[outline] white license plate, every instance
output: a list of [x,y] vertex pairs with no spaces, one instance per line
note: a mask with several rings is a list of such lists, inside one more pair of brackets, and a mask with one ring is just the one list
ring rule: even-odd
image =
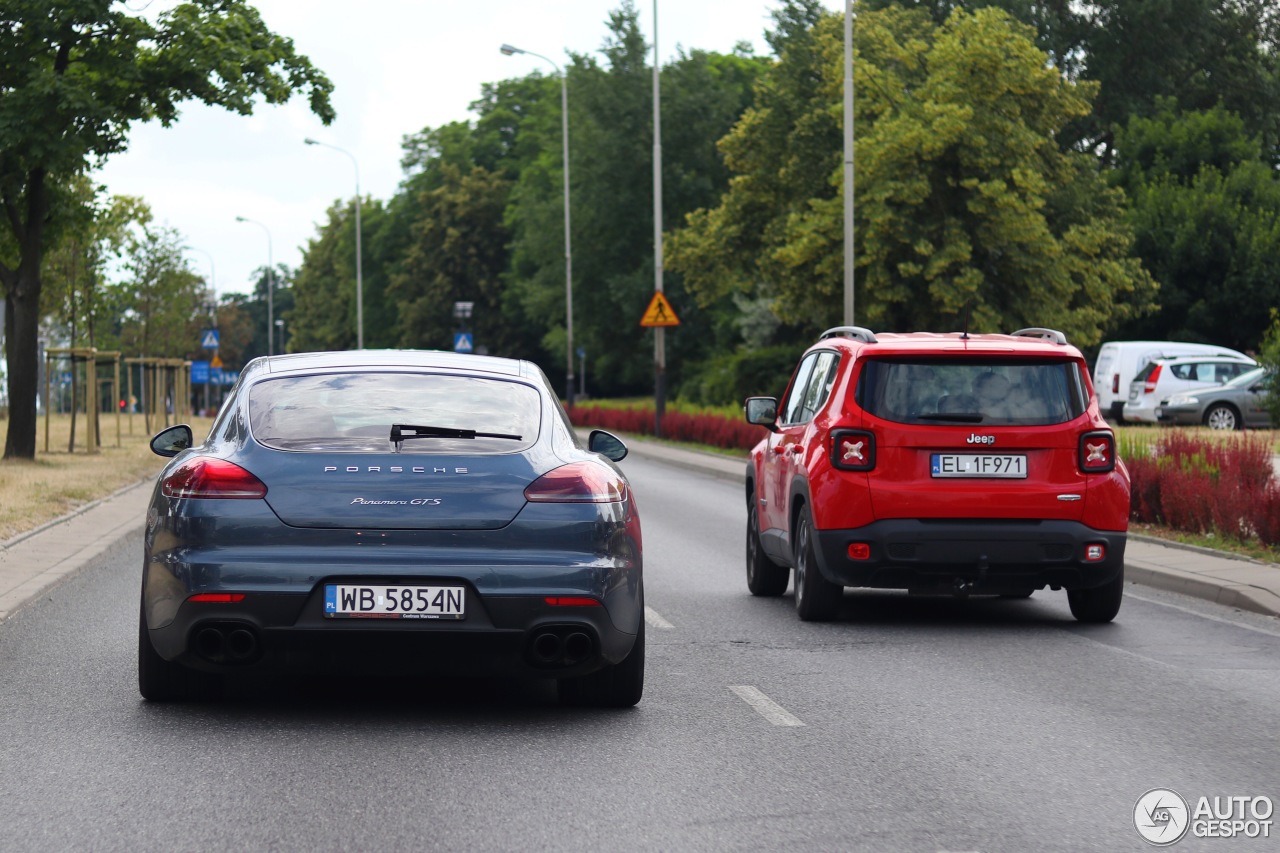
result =
[[931,475],[936,478],[1027,478],[1027,463],[1025,455],[1017,454],[931,454]]
[[325,588],[324,614],[326,618],[388,618],[444,620],[459,620],[465,617],[465,586],[327,584]]

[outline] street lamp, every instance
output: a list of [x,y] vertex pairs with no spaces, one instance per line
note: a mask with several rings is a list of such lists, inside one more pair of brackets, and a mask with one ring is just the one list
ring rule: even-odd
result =
[[307,137],[303,142],[308,145],[316,145],[334,150],[344,154],[350,158],[355,169],[355,194],[356,268],[357,338],[357,349],[364,349],[363,324],[362,268],[362,251],[361,204],[358,162],[354,155],[342,148]]
[[262,228],[267,235],[268,249],[268,274],[267,278],[268,302],[268,317],[267,332],[268,356],[273,355],[274,322],[273,309],[274,274],[271,235],[269,229],[261,222],[242,216],[237,216],[235,221],[252,223]]
[[285,321],[282,319],[276,319],[274,322],[275,326],[278,327],[280,336],[280,348],[283,355],[285,351]]
[[569,406],[573,406],[575,393],[574,384],[574,360],[571,256],[570,177],[567,94],[567,77],[558,64],[546,56],[515,47],[509,44],[503,44],[499,49],[504,55],[525,54],[544,60],[553,66],[561,77],[562,89],[562,118],[564,221],[566,313],[566,329],[567,333],[566,350],[566,398]]

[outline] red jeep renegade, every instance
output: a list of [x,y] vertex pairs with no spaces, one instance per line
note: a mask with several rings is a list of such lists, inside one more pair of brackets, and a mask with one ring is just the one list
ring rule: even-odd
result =
[[746,400],[746,419],[770,432],[752,451],[746,478],[748,513],[746,553],[748,589],[757,596],[782,595],[794,568],[796,609],[802,621],[836,617],[845,586],[1024,597],[1041,588],[1066,589],[1071,612],[1081,622],[1110,622],[1121,604],[1130,497],[1129,474],[1116,456],[1114,435],[1102,418],[1083,356],[1059,331],[1029,328],[1009,334],[875,334],[858,326],[829,329],[801,358],[782,401],[758,396]]

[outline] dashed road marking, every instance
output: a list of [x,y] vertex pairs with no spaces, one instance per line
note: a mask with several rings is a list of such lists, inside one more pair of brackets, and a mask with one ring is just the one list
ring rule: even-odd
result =
[[645,606],[644,610],[646,623],[651,627],[658,629],[673,629],[674,625],[667,620],[650,607]]
[[771,723],[778,726],[799,727],[806,726],[803,722],[783,708],[754,686],[744,685],[728,687],[732,691],[753,708],[762,716]]

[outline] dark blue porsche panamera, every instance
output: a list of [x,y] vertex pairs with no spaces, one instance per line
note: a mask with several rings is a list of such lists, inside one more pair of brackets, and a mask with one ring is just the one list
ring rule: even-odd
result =
[[216,690],[223,675],[254,670],[343,671],[411,678],[431,674],[538,676],[556,678],[562,701],[610,706],[636,705],[643,690],[644,636],[641,527],[633,493],[616,464],[627,452],[617,437],[595,430],[583,447],[544,374],[528,361],[424,351],[358,351],[258,358],[245,368],[202,445],[194,446],[189,426],[170,427],[152,439],[153,451],[172,458],[159,477],[147,515],[139,635],[139,683],[143,698],[154,701],[200,698]]

